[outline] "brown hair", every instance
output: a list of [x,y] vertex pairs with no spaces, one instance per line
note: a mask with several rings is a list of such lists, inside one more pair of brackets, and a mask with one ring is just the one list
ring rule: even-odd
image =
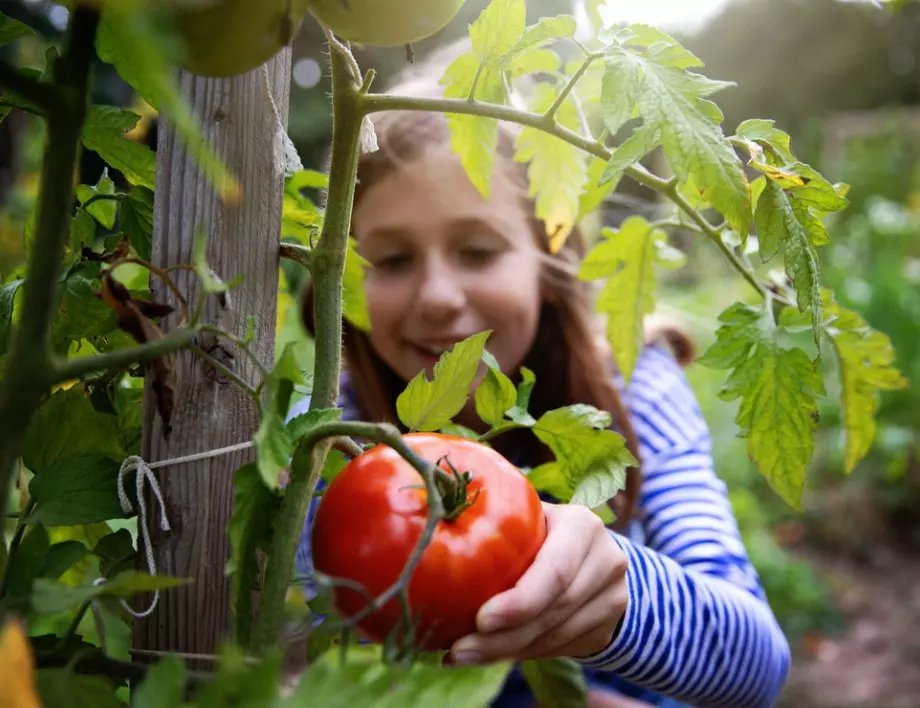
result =
[[[495,169],[496,178],[511,179],[531,217],[531,229],[544,254],[544,295],[535,342],[522,364],[534,372],[536,379],[529,410],[536,418],[546,411],[576,403],[585,403],[612,414],[615,429],[625,436],[628,449],[639,460],[638,441],[615,383],[609,349],[595,322],[589,285],[576,277],[577,267],[587,251],[582,229],[576,227],[556,254],[550,254],[544,223],[536,218],[533,201],[527,196],[527,165],[514,162],[515,128],[500,122]],[[443,114],[407,111],[391,111],[373,115],[379,150],[361,155],[354,203],[358,203],[367,190],[391,171],[407,164],[436,148],[448,149],[450,135],[446,118]],[[359,412],[367,419],[400,425],[395,409],[395,400],[406,384],[374,351],[367,334],[345,321],[343,338],[345,366]],[[529,430],[513,430],[492,442],[499,451],[523,451],[526,459],[521,464],[534,466],[553,459],[552,453]],[[610,504],[617,517],[615,527],[622,529],[632,516],[640,482],[640,468],[628,469],[626,487]],[[670,324],[655,328],[654,337],[670,344],[681,364],[693,359],[693,347],[688,337]],[[314,322],[312,287],[306,286],[301,307],[304,325],[312,334]],[[400,85],[400,93],[433,93],[437,83],[417,80]]]

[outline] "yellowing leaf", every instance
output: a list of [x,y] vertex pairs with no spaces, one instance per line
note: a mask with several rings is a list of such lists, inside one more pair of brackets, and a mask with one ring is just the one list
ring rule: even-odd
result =
[[829,290],[822,290],[825,315],[824,330],[832,342],[838,361],[846,445],[845,463],[847,472],[851,472],[869,451],[876,435],[876,414],[880,405],[879,392],[903,389],[909,385],[908,381],[894,365],[895,355],[888,336],[871,328],[861,316],[840,306]]
[[597,310],[607,315],[607,333],[618,367],[626,380],[630,379],[643,344],[644,318],[654,310],[656,281],[654,266],[672,267],[681,263],[675,261],[663,230],[655,229],[642,217],[631,217],[625,221],[619,230],[605,229],[601,232],[604,237],[584,259],[579,269],[579,278],[586,280],[607,279],[597,303]]
[[[531,127],[524,127],[516,140],[515,162],[528,163],[529,195],[536,200],[536,216],[544,222],[547,235],[550,239],[550,251],[555,254],[562,247],[575,224],[578,216],[581,191],[587,179],[588,162],[586,152],[542,130]],[[531,107],[534,112],[543,113],[552,106],[557,97],[557,90],[549,83],[540,83],[535,88],[535,95]],[[564,127],[577,130],[579,123],[577,108],[569,98],[564,101],[556,115],[556,120]]]
[[10,618],[5,621],[0,637],[0,688],[0,708],[43,708],[36,689],[35,666],[30,645],[22,625],[19,621]]
[[824,385],[816,366],[801,349],[787,349],[780,346],[771,316],[763,308],[737,303],[722,313],[716,342],[700,359],[700,363],[714,368],[732,370],[719,396],[728,401],[741,399],[736,421],[740,429],[739,435],[747,439],[747,451],[773,489],[791,506],[800,508],[806,468],[812,457],[819,398],[824,395]]

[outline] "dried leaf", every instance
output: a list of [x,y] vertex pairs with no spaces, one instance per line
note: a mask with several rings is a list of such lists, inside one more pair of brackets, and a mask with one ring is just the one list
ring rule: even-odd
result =
[[35,668],[30,646],[22,624],[18,620],[8,619],[0,632],[0,685],[4,686],[0,699],[0,708],[40,708],[41,704],[36,691]]

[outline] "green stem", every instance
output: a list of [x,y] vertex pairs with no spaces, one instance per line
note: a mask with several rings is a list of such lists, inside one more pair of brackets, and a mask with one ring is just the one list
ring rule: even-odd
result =
[[270,372],[261,361],[258,356],[254,353],[245,340],[230,334],[213,325],[202,324],[197,328],[201,331],[210,333],[228,340],[244,352],[259,371],[263,378],[268,377]]
[[[491,118],[543,130],[588,153],[606,161],[611,158],[612,152],[601,141],[588,138],[553,121],[548,124],[545,115],[521,110],[508,106],[459,99],[416,97],[381,94],[372,94],[362,98],[362,108],[366,114],[389,110],[407,110],[464,114]],[[676,184],[656,176],[640,165],[632,165],[624,171],[635,181],[668,197],[698,225],[706,236],[715,243],[736,270],[764,297],[765,289],[757,280],[755,276],[722,240],[719,229],[715,227],[677,191]]]
[[18,520],[14,535],[11,540],[8,557],[9,562],[4,565],[0,579],[0,599],[5,597],[9,580],[9,574],[12,561],[15,557],[24,536],[27,525],[25,521],[34,508],[34,501],[30,500],[18,515]]
[[45,115],[51,115],[55,112],[63,109],[60,95],[53,85],[46,84],[23,74],[15,68],[5,63],[0,63],[0,87],[18,95],[39,109]]
[[[61,270],[62,258],[69,234],[68,224],[74,197],[73,176],[77,162],[82,128],[87,109],[89,80],[96,28],[99,20],[98,11],[81,4],[73,10],[63,53],[55,62],[54,75],[55,109],[47,114],[48,134],[39,190],[36,232],[28,258],[29,273],[22,289],[22,312],[14,336],[4,377],[0,389],[0,511],[7,511],[9,484],[26,430],[49,385],[51,367],[49,333],[56,304],[57,286]],[[0,562],[5,566],[6,545],[0,542]]]
[[96,355],[66,359],[62,361],[51,361],[48,377],[49,384],[53,384],[75,379],[79,379],[93,372],[114,369],[123,369],[138,363],[144,363],[179,350],[191,344],[197,333],[196,329],[181,327],[172,331],[160,339],[141,345]]
[[544,119],[548,127],[552,128],[556,126],[555,116],[569,95],[574,89],[578,82],[596,60],[603,55],[599,53],[588,53],[583,62],[569,80],[550,107],[544,114]]

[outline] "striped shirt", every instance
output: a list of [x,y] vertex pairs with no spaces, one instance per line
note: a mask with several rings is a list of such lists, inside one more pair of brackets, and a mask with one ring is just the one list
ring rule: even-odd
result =
[[[696,707],[757,708],[772,706],[785,683],[790,661],[789,646],[769,606],[757,574],[747,556],[728,499],[726,486],[714,473],[709,430],[683,371],[667,350],[648,346],[640,357],[628,385],[620,389],[638,439],[643,478],[635,515],[627,534],[609,533],[627,556],[628,607],[617,634],[609,646],[594,656],[578,658],[590,687],[620,693],[655,705],[663,702],[666,697]],[[513,671],[493,706],[499,708],[533,706],[533,699],[519,671]],[[311,575],[309,531],[317,503],[309,511],[297,557],[297,574],[303,581]],[[357,417],[346,379],[340,404],[345,419]],[[291,417],[305,411],[310,402],[302,401],[291,408]]]

